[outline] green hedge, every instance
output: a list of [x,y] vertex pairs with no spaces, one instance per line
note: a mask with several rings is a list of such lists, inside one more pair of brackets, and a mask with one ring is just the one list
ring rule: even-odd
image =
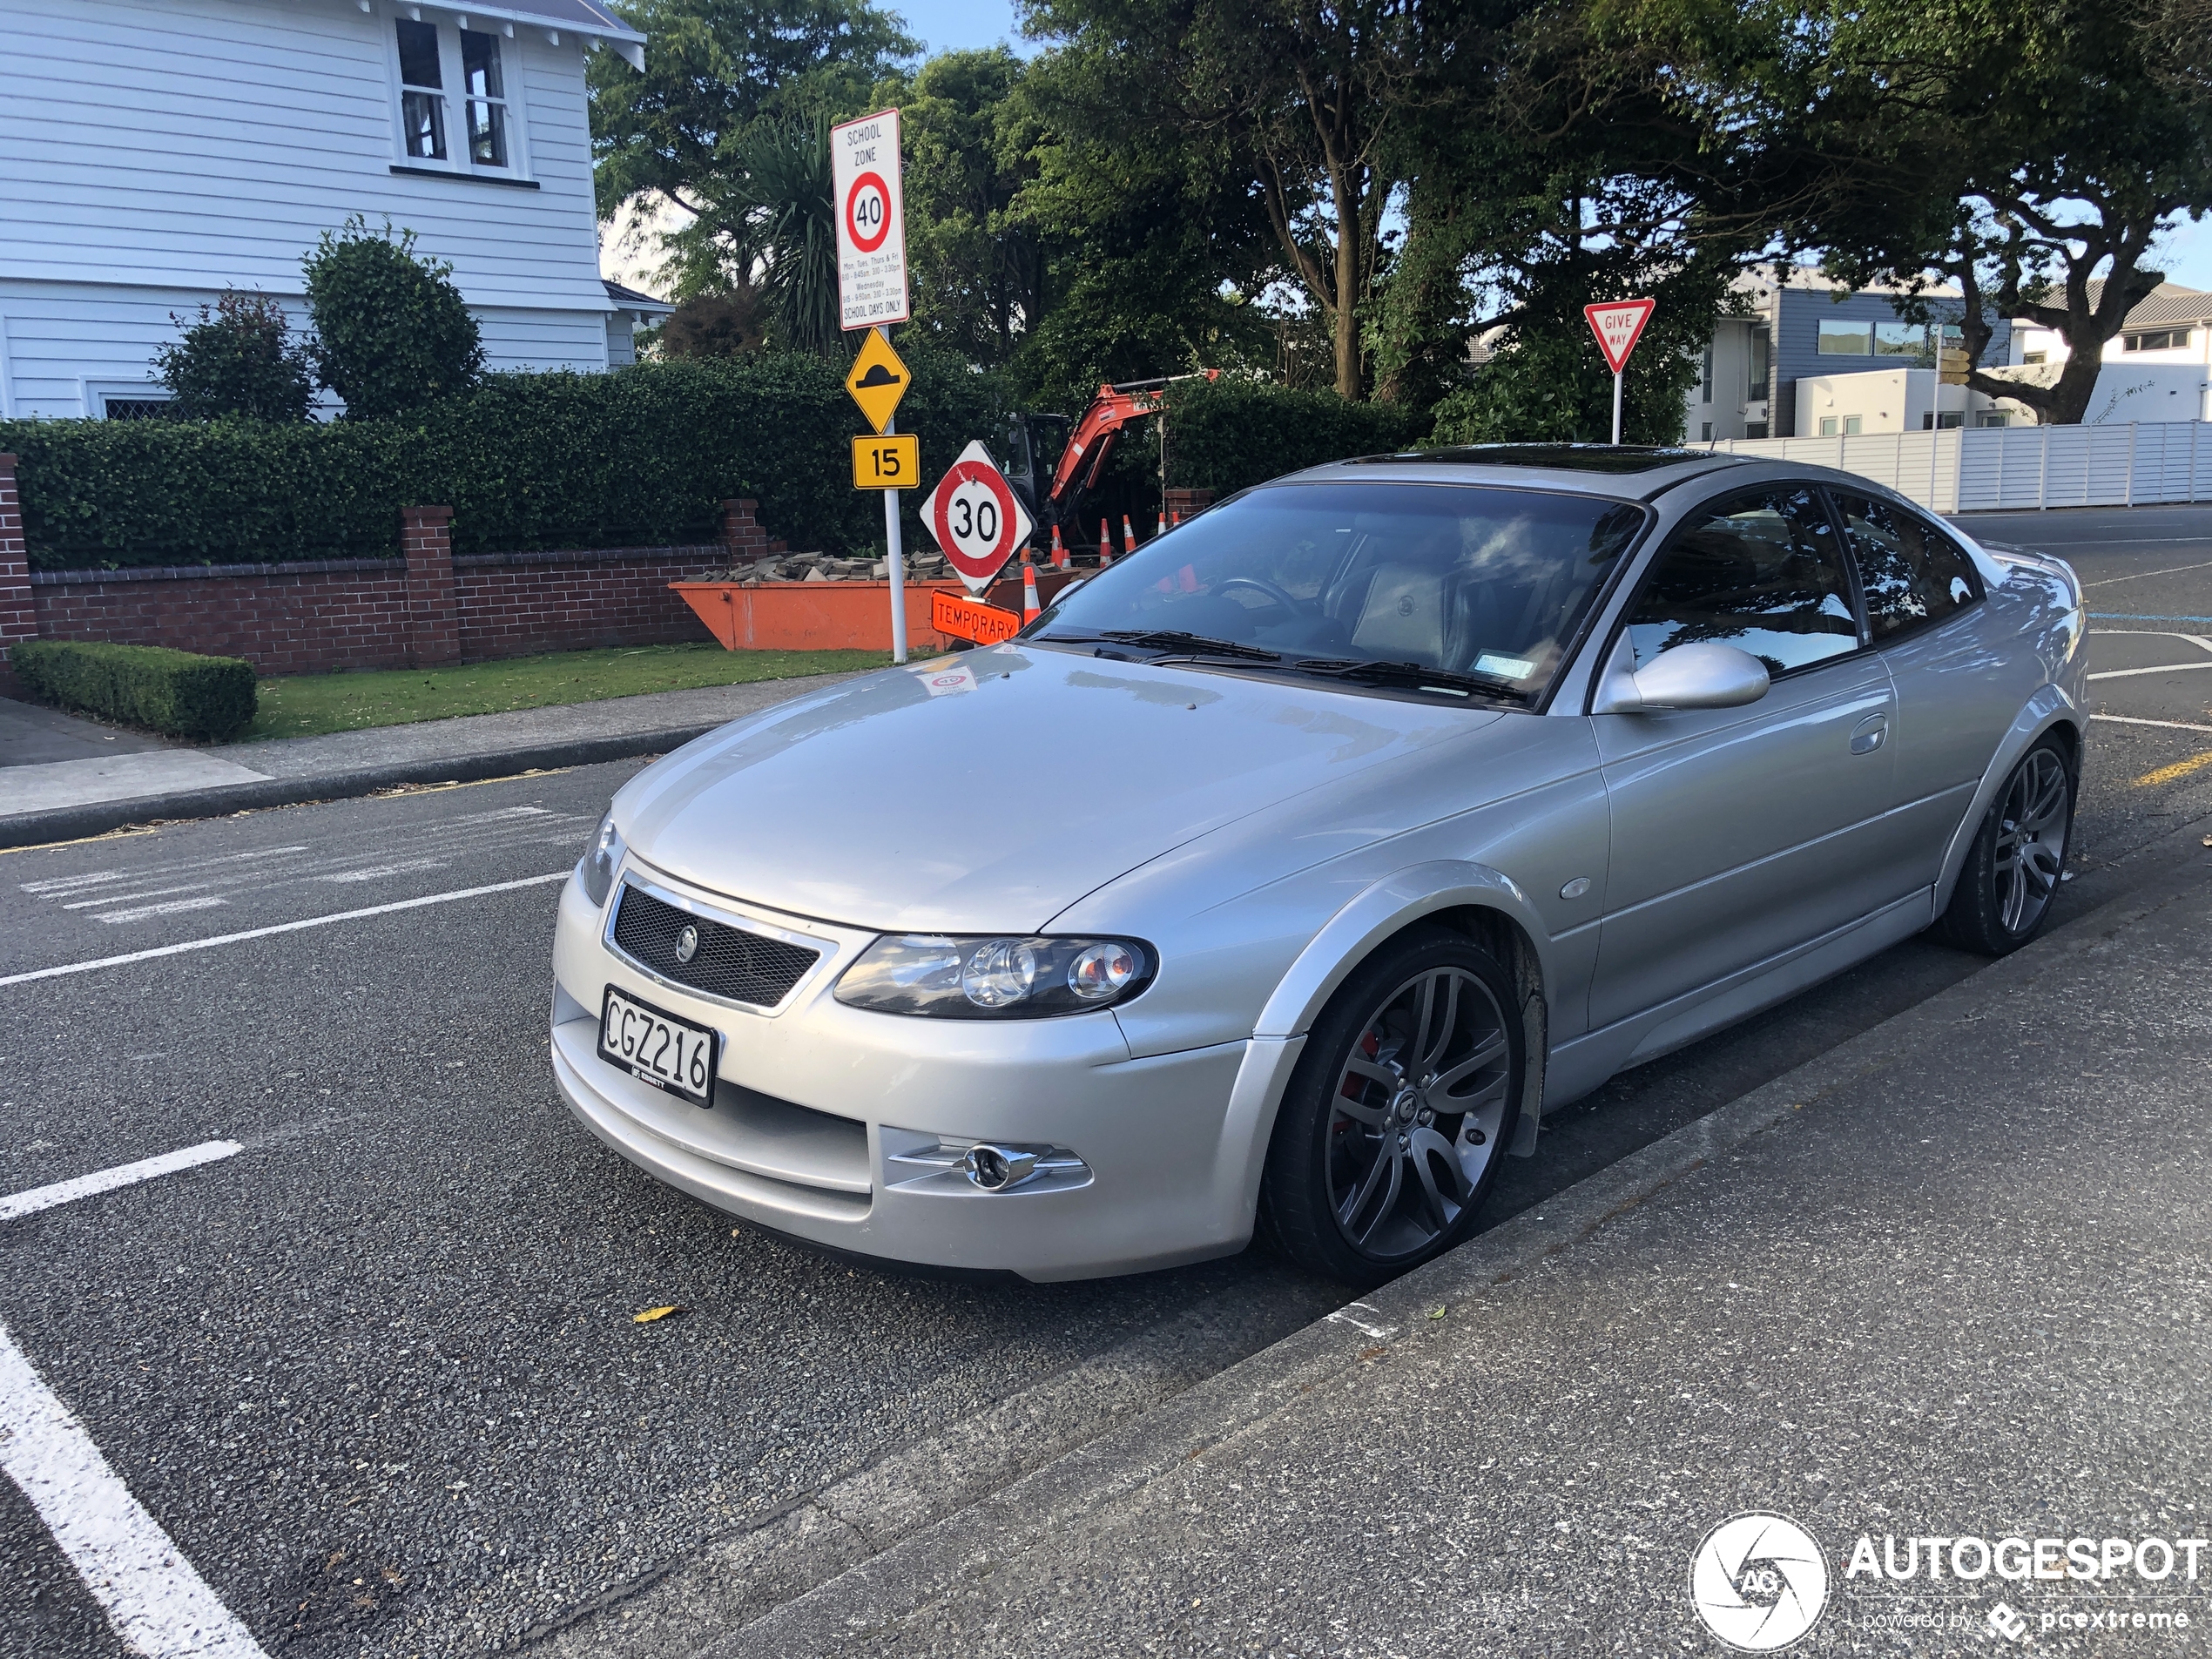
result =
[[[851,487],[849,442],[862,427],[835,368],[810,355],[762,354],[724,360],[644,364],[607,374],[502,374],[413,420],[303,423],[56,421],[0,422],[0,448],[19,455],[22,509],[33,568],[44,570],[398,556],[400,507],[450,505],[456,553],[698,543],[716,538],[722,498],[757,498],[765,526],[799,549],[857,551],[881,547],[880,502]],[[1181,383],[1170,390],[1170,482],[1228,492],[1315,462],[1401,448],[1426,435],[1427,418],[1391,405],[1350,405],[1333,395],[1228,379]],[[1001,383],[953,360],[908,347],[915,382],[898,413],[900,430],[920,433],[924,480],[937,477],[972,438],[1001,453],[1006,404]],[[920,491],[902,496],[909,547],[929,546],[919,523]],[[1127,447],[1130,466],[1150,446],[1149,432]]]
[[1223,495],[1310,466],[1356,455],[1398,451],[1425,439],[1433,422],[1429,414],[1389,404],[1348,402],[1332,391],[1292,391],[1270,383],[1224,378],[1180,382],[1169,388],[1169,482],[1172,486],[1207,488]]
[[[863,427],[834,368],[812,356],[763,355],[717,361],[638,365],[610,374],[502,374],[414,420],[289,425],[244,421],[24,421],[0,423],[0,448],[17,454],[22,507],[33,569],[58,569],[398,556],[401,506],[450,505],[456,553],[667,544],[713,541],[722,498],[758,498],[765,524],[798,547],[838,550],[880,545],[880,504],[851,488],[849,442]],[[972,436],[993,437],[1003,422],[996,383],[954,363],[916,353],[914,387],[899,412],[900,430],[920,432],[925,467],[943,468]]]
[[10,658],[24,687],[45,701],[185,738],[212,740],[230,737],[250,723],[257,710],[254,670],[245,659],[199,655],[165,648],[71,641],[31,640],[13,646]]

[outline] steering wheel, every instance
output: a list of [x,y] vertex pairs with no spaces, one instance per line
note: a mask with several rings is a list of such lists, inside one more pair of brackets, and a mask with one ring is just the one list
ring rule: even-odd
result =
[[1238,587],[1250,588],[1258,592],[1287,615],[1295,616],[1298,610],[1298,603],[1283,589],[1263,579],[1243,576],[1235,576],[1223,579],[1214,589],[1217,595]]

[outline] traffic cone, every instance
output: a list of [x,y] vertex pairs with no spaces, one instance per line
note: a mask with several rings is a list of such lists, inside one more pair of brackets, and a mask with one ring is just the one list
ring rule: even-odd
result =
[[1123,555],[1134,552],[1137,545],[1129,516],[1125,513],[1123,516]]
[[1098,555],[1099,566],[1103,568],[1110,564],[1113,558],[1108,520],[1102,516]]
[[1055,568],[1064,570],[1069,568],[1069,556],[1062,544],[1060,527],[1055,523],[1052,529],[1050,559]]
[[1169,516],[1169,528],[1179,527],[1180,516],[1179,510],[1171,512]]
[[1169,527],[1166,512],[1163,509],[1158,517],[1156,531],[1156,536],[1165,534]]
[[1022,567],[1024,587],[1023,614],[1024,626],[1034,622],[1040,617],[1042,609],[1037,587],[1035,569],[1030,558],[1028,550],[1024,548]]

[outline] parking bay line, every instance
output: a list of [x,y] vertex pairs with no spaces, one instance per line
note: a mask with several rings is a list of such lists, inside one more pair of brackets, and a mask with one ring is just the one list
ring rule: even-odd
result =
[[[42,1380],[4,1326],[0,1325],[0,1466],[28,1499],[125,1643],[147,1659],[269,1659],[266,1654],[108,1464],[84,1425]],[[10,1218],[232,1156],[242,1149],[235,1143],[219,1140],[0,1199],[0,1218]]]
[[567,880],[571,872],[563,870],[536,876],[387,903],[107,957],[0,976],[0,988],[159,958],[338,923],[509,891]]

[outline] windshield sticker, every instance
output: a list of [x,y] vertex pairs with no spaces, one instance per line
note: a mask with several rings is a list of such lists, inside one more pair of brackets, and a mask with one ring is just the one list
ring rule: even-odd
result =
[[1517,679],[1527,678],[1534,673],[1536,665],[1533,660],[1484,651],[1477,659],[1474,668],[1475,672],[1498,675]]

